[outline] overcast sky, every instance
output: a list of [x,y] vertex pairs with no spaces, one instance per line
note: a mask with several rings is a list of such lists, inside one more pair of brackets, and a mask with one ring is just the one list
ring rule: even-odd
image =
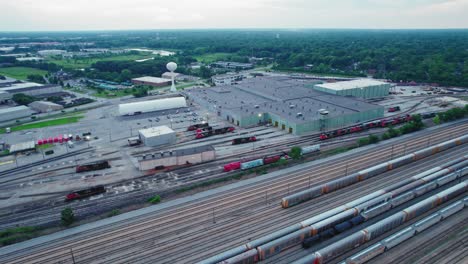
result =
[[171,0],[6,0],[0,0],[0,31],[47,30],[89,30],[112,29],[175,29],[206,28],[373,28],[468,28],[468,0]]

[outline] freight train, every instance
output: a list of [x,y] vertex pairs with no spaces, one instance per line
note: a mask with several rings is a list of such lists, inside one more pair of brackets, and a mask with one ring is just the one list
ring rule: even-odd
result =
[[[422,195],[436,188],[462,178],[468,172],[465,168],[468,158],[467,154],[460,158],[452,161],[444,166],[435,168],[421,173],[410,178],[374,192],[351,202],[277,231],[273,233],[227,251],[203,261],[202,263],[216,263],[223,261],[222,263],[254,263],[260,260],[264,260],[294,245],[300,244],[306,239],[311,238],[307,243],[312,243],[318,240],[332,236],[336,233],[342,232],[360,223]],[[424,204],[418,204],[416,209],[412,207],[404,211],[408,218],[414,218],[416,213],[420,214],[424,213],[422,209],[432,206],[431,208],[466,191],[468,187],[468,180],[459,185],[440,193]],[[455,146],[468,142],[468,136],[464,136],[409,154],[416,160]],[[346,177],[329,183],[337,189],[350,185]],[[314,197],[293,197],[300,198],[296,201],[283,199],[282,204],[284,208],[297,203]],[[389,168],[386,162],[365,170],[368,172],[360,176],[367,176],[367,173],[373,172],[384,167]],[[392,161],[397,163],[405,160],[405,156]],[[306,196],[314,194],[299,193]],[[315,263],[312,261],[304,263]],[[462,170],[457,172],[457,168]],[[319,186],[326,189],[327,187]],[[388,221],[392,221],[392,217]]]
[[339,129],[323,133],[319,137],[320,140],[324,140],[348,134],[354,133],[373,128],[380,127],[386,127],[390,125],[396,125],[411,121],[412,119],[411,115],[406,115],[404,116],[400,116],[392,118],[383,119],[359,124],[355,126]]
[[423,158],[428,157],[434,154],[463,144],[468,143],[468,136],[463,136],[458,138],[447,141],[406,155],[371,167],[351,174],[347,176],[310,188],[283,198],[281,203],[283,208],[287,208],[296,205],[300,203],[345,187],[353,184],[373,177],[377,175]]
[[[250,159],[233,162],[228,164],[224,166],[224,171],[227,172],[240,169],[245,170],[277,162],[278,161],[282,158],[287,159],[290,157],[287,153],[282,153],[282,154],[271,156],[267,156],[263,158],[259,159]],[[320,151],[320,145],[313,145],[311,146],[301,147],[301,155],[305,155],[314,152]]]
[[[307,256],[294,263],[307,264],[305,263],[319,264],[326,263],[340,255],[378,237],[383,234],[398,227],[414,218],[419,216],[436,207],[450,199],[466,192],[468,186],[468,182],[466,181],[454,186],[444,191],[438,193],[388,217],[344,238],[317,251],[311,255]],[[414,234],[414,229],[410,230],[404,228],[402,232],[408,232]],[[465,204],[461,201],[456,209],[463,208]],[[389,243],[392,247],[392,241],[388,241],[384,243]],[[457,210],[451,210],[446,215],[455,211]],[[443,210],[444,213],[447,209]],[[421,223],[421,221],[415,224]]]
[[74,192],[71,193],[66,196],[65,201],[71,201],[80,199],[95,195],[103,193],[107,192],[106,191],[105,187],[101,185],[99,186],[97,186],[82,190]]
[[196,137],[194,138],[198,139],[205,138],[210,136],[224,134],[230,132],[232,132],[236,129],[233,127],[226,127],[217,129],[213,129],[210,127],[208,128],[203,129],[205,130],[199,129],[197,130]]
[[76,168],[76,171],[77,173],[90,171],[106,169],[111,167],[108,161],[101,161],[99,162],[91,163],[82,165],[78,165]]
[[194,131],[201,128],[208,127],[209,127],[209,124],[207,123],[200,123],[202,124],[197,124],[189,126],[187,129],[187,131]]
[[236,138],[232,140],[232,145],[244,144],[246,143],[258,141],[257,140],[255,136],[252,136],[250,137]]
[[384,239],[377,243],[354,255],[346,259],[345,264],[353,264],[364,263],[377,256],[383,253],[400,244],[406,240],[424,231],[434,225],[444,220],[450,216],[462,210],[466,207],[468,207],[468,197],[466,197],[462,200],[460,200],[417,222],[411,226],[400,231]]

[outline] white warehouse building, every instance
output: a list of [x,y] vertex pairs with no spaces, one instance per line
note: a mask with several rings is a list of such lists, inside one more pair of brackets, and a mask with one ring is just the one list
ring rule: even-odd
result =
[[188,107],[186,101],[184,97],[170,97],[172,98],[167,98],[147,101],[122,104],[119,105],[119,115],[132,115],[144,113],[149,112],[160,111],[172,109]]
[[388,96],[391,84],[375,80],[369,79],[356,79],[358,80],[344,81],[332,83],[316,84],[314,87],[314,89],[319,91],[342,96],[351,96],[363,98],[375,98]]
[[175,131],[170,128],[166,126],[160,126],[156,127],[153,127],[145,129],[139,130],[139,135],[140,139],[144,145],[148,147],[152,147],[164,145],[171,145],[176,143],[176,135]]

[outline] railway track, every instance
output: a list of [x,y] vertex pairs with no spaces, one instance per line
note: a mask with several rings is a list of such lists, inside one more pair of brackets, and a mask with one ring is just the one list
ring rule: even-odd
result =
[[[18,212],[16,206],[15,208],[13,216],[6,214],[2,215],[3,221],[0,222],[0,226],[6,227],[10,224],[14,223],[23,219],[30,221],[29,213],[36,215],[35,223],[46,223],[48,219],[55,219],[56,223],[61,209],[63,209],[70,204],[64,204],[61,196],[57,196],[52,202],[41,205],[41,202],[35,203],[32,207],[27,207],[23,209],[23,213]],[[123,204],[128,204],[114,200],[123,200],[123,201],[135,199],[144,202],[149,196],[154,195],[154,190],[144,190],[137,193],[136,192],[113,196],[103,199],[99,199],[96,201],[86,201],[83,203],[77,203],[75,213],[77,216],[86,215],[91,212],[95,212],[97,206],[108,209],[108,211]],[[287,189],[291,191],[291,192],[304,189],[308,187],[303,181],[302,174],[297,174],[301,176],[289,177]],[[350,172],[354,170],[354,164],[359,164],[359,159],[357,158],[349,161],[351,162],[346,165],[349,168],[342,168],[343,174],[346,170]],[[280,196],[286,193],[278,194],[273,191],[266,195],[272,198],[276,195]],[[398,152],[398,148],[394,148],[395,157],[404,152]],[[432,135],[438,137],[446,132],[439,132]],[[409,146],[408,150],[404,148],[400,151],[408,152],[412,150]],[[310,175],[308,181],[310,186],[311,179]],[[45,217],[46,219],[39,220],[40,217]],[[322,166],[326,166],[332,163],[327,163]],[[459,128],[464,131],[464,127]],[[56,207],[52,209],[48,209],[51,207]],[[91,213],[92,216],[97,213]],[[43,209],[47,207],[47,211]],[[363,167],[357,167],[356,169]]]
[[[325,165],[317,166],[314,171],[306,173],[302,172],[289,174],[287,179],[278,178],[263,184],[247,187],[241,191],[235,189],[225,193],[221,199],[215,195],[207,202],[200,204],[195,201],[171,210],[160,217],[148,219],[144,217],[133,224],[125,222],[120,229],[107,232],[103,235],[91,238],[86,238],[64,246],[61,252],[59,246],[54,252],[59,255],[53,255],[47,251],[42,256],[46,258],[55,257],[65,259],[69,258],[69,248],[72,247],[76,255],[76,261],[84,261],[88,255],[98,257],[94,251],[88,252],[83,247],[90,247],[89,243],[109,242],[113,239],[121,245],[125,247],[125,241],[130,241],[129,247],[145,234],[150,234],[154,237],[150,244],[140,247],[141,251],[147,247],[145,252],[140,252],[141,261],[148,261],[157,256],[165,257],[162,255],[155,254],[154,250],[162,250],[167,253],[165,259],[171,263],[182,261],[170,259],[170,254],[176,252],[180,247],[179,243],[192,240],[190,236],[178,235],[177,244],[173,238],[159,239],[156,244],[162,246],[156,247],[154,240],[158,236],[157,232],[166,230],[177,237],[178,229],[171,230],[170,225],[179,225],[181,220],[189,222],[193,225],[189,230],[205,233],[211,232],[222,233],[222,224],[237,223],[232,221],[247,221],[236,224],[248,225],[259,213],[268,218],[275,217],[271,212],[276,212],[276,216],[288,219],[292,218],[307,217],[303,214],[312,215],[323,209],[324,206],[352,197],[349,193],[340,195],[341,192],[317,200],[317,208],[312,212],[303,204],[293,211],[301,210],[295,217],[288,212],[279,210],[279,197],[287,193],[287,189],[294,191],[307,186],[308,177],[322,175],[314,178],[312,184],[342,175],[346,162],[332,162],[335,167],[329,168]],[[206,243],[212,251],[205,250],[202,254],[195,250],[190,257],[183,260],[189,262],[206,257],[245,240],[245,233],[248,232],[253,237],[262,235],[262,232],[267,232],[277,228],[281,228],[281,224],[270,224],[269,230],[246,230],[243,234],[232,235],[232,240],[217,247],[212,247],[214,244]],[[376,154],[368,153],[359,157],[353,157],[348,164],[350,171],[372,165],[376,160],[388,158],[391,150],[387,147]],[[426,145],[427,136],[417,139],[408,147],[408,151]],[[134,249],[128,248],[120,248],[119,253],[123,254],[127,250],[127,258],[135,255]],[[404,142],[395,146],[394,152],[402,153],[404,148]],[[31,260],[40,263],[41,257],[33,254]],[[368,181],[364,190],[369,190],[373,181]],[[101,259],[97,258],[96,262],[110,260],[108,256]],[[215,224],[212,218],[212,210],[215,210]],[[265,196],[259,190],[267,190]],[[125,258],[119,258],[118,261],[125,262]],[[256,204],[264,204],[264,207],[257,207]],[[459,133],[466,133],[465,127]],[[80,236],[90,235],[89,231]],[[402,172],[397,169],[391,173]],[[213,230],[213,224],[219,228]],[[246,212],[253,215],[244,216]],[[429,165],[433,164],[435,160],[432,160]],[[116,245],[108,245],[112,248]],[[291,185],[292,180],[296,181]],[[102,248],[98,250],[104,252]]]

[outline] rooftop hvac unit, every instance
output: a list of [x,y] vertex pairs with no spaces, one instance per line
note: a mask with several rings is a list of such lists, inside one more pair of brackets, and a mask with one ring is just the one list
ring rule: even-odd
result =
[[300,112],[295,115],[298,117],[300,117],[304,115]]
[[258,109],[259,107],[259,105],[255,105],[254,107]]
[[294,106],[296,105],[292,104],[288,106],[290,107],[288,108],[292,108],[291,109],[296,107]]

